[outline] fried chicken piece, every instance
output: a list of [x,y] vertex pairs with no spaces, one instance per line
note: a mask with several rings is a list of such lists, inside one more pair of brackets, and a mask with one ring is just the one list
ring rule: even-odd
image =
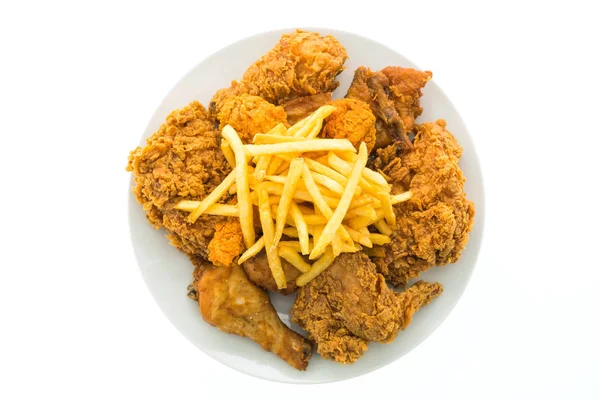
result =
[[376,271],[376,267],[363,252],[341,254],[328,269],[300,290],[291,311],[292,320],[308,331],[309,337],[316,343],[318,353],[327,359],[332,359],[341,363],[353,363],[364,354],[370,341],[386,343],[392,341],[398,333],[409,325],[414,314],[420,307],[427,304],[434,298],[440,295],[443,289],[439,283],[428,283],[420,281],[402,293],[396,293],[387,287],[384,277]]
[[296,278],[302,273],[285,260],[281,259],[282,268],[287,282],[287,287],[282,289],[278,289],[270,269],[265,251],[263,250],[255,256],[249,259],[242,264],[249,280],[258,286],[267,290],[280,293],[284,295],[288,295],[297,291]]
[[230,98],[225,101],[218,115],[221,130],[228,124],[234,128],[244,143],[252,143],[255,133],[265,133],[280,123],[287,124],[286,113],[283,108],[272,104],[260,97],[247,94],[242,94]]
[[313,95],[304,96],[293,99],[281,104],[287,115],[287,120],[290,125],[293,125],[306,117],[322,106],[330,103],[333,95],[329,92],[324,93],[320,93]]
[[236,263],[239,256],[244,250],[243,238],[240,224],[238,219],[233,219],[222,223],[217,223],[215,226],[215,234],[208,247],[208,260],[218,266],[222,266],[226,267]]
[[202,317],[208,323],[225,332],[244,337],[248,337],[260,345],[267,351],[272,352],[296,369],[305,370],[312,353],[312,346],[305,338],[288,328],[279,318],[266,292],[252,284],[241,267],[235,263],[228,267],[215,267],[206,262],[196,259],[197,268],[194,273],[194,290],[192,297],[197,296]]
[[359,67],[356,71],[351,85],[345,97],[361,100],[369,104],[376,117],[377,139],[375,148],[382,148],[394,142],[406,149],[411,149],[412,145],[407,134],[413,129],[415,118],[419,116],[422,112],[420,105],[421,90],[433,75],[430,71],[418,71],[411,68],[405,68],[394,66],[388,66],[380,71],[372,72],[368,67]]
[[368,104],[360,100],[347,98],[333,101],[331,104],[335,107],[335,111],[325,119],[325,125],[320,135],[325,138],[346,138],[358,149],[361,142],[365,142],[369,153],[374,148],[376,139],[375,118]]
[[378,151],[378,157],[371,166],[386,175],[393,186],[393,194],[409,190],[414,194],[411,199],[395,206],[397,221],[397,227],[392,235],[390,244],[383,246],[385,256],[373,258],[378,269],[393,285],[403,285],[431,267],[457,262],[468,241],[468,234],[472,228],[475,211],[474,204],[466,198],[463,188],[465,179],[458,165],[462,150],[455,138],[446,128],[445,120],[439,120],[435,122],[419,125],[414,142],[414,150],[407,152],[400,152],[393,146]]
[[138,202],[143,205],[147,218],[156,229],[165,228],[172,244],[188,254],[201,254],[208,257],[208,245],[214,234],[216,224],[225,222],[228,218],[203,215],[193,225],[186,222],[187,213],[173,208],[181,199],[194,200],[201,200],[213,190],[225,177],[231,169],[219,147],[219,135],[208,118],[205,108],[199,102],[195,101],[181,109],[171,112],[165,122],[146,142],[146,146],[137,148],[130,153],[127,170],[132,172],[135,186],[133,190]]
[[230,97],[244,93],[259,96],[271,103],[278,105],[294,98],[326,92],[331,92],[338,87],[339,83],[335,78],[343,69],[343,65],[348,56],[344,47],[332,35],[322,36],[317,33],[298,30],[292,33],[284,34],[274,48],[248,68],[239,82],[233,81],[231,87],[219,90],[212,99],[209,108],[212,115],[217,116],[224,102]]

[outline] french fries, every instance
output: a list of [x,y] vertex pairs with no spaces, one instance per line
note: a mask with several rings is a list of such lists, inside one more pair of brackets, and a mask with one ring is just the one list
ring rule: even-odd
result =
[[[297,286],[304,286],[330,266],[340,253],[363,251],[380,256],[385,253],[382,247],[390,243],[396,224],[393,206],[411,198],[411,191],[392,195],[390,186],[383,175],[366,167],[368,155],[365,143],[361,143],[358,153],[353,145],[346,139],[323,139],[318,137],[325,118],[333,112],[335,106],[325,105],[288,129],[280,123],[267,132],[255,134],[252,144],[243,144],[234,129],[230,125],[223,127],[221,148],[233,171],[202,201],[182,200],[174,208],[189,213],[187,221],[194,221],[203,214],[239,217],[246,251],[238,258],[239,265],[265,250],[271,273],[279,289],[285,288],[287,280],[280,261],[284,259],[302,273],[296,280]],[[263,236],[256,240],[252,207],[257,205]],[[237,196],[237,204],[222,204],[216,203],[227,193]]]
[[207,208],[216,203],[228,190],[231,185],[236,181],[237,175],[234,170],[212,191],[206,198],[201,201],[198,205],[190,214],[187,219],[188,223],[193,223],[205,212]]
[[255,234],[253,222],[253,206],[251,201],[248,180],[248,167],[246,154],[243,143],[235,131],[230,125],[226,125],[222,131],[222,135],[229,143],[235,155],[236,166],[234,171],[236,179],[238,203],[240,210],[239,216],[242,233],[246,247],[249,248],[255,243]]
[[277,209],[275,235],[272,246],[276,247],[281,237],[293,198],[293,194],[296,190],[299,181],[303,171],[304,162],[304,158],[296,158],[290,162],[290,170],[289,172],[283,188],[283,192]]
[[358,156],[353,166],[346,186],[337,208],[329,220],[309,257],[311,259],[315,259],[321,255],[325,250],[326,246],[330,244],[336,231],[340,228],[344,217],[349,207],[363,170],[367,162],[368,154],[366,143],[362,142],[360,146]]
[[270,269],[279,290],[287,287],[287,284],[277,249],[276,247],[273,247],[274,233],[274,229],[272,216],[268,198],[268,193],[265,189],[259,188],[258,193],[259,213],[262,229],[263,227],[263,235],[267,258]]

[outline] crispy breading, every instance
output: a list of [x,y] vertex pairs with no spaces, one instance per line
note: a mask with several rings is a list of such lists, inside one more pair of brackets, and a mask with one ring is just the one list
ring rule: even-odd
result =
[[362,66],[357,68],[351,85],[345,97],[361,100],[369,104],[373,113],[377,118],[376,122],[377,136],[375,148],[382,148],[394,143],[405,149],[412,149],[412,144],[407,136],[413,129],[415,119],[423,112],[420,104],[421,90],[432,77],[431,71],[420,71],[409,68],[404,68],[396,66],[389,66],[377,72],[373,72],[367,67]]
[[259,96],[271,103],[278,105],[288,100],[303,96],[326,92],[332,92],[339,84],[335,78],[343,69],[343,65],[348,56],[344,47],[332,35],[322,36],[318,33],[298,30],[292,33],[282,35],[280,41],[266,54],[248,68],[239,82],[233,81],[231,87],[219,90],[212,99],[209,107],[212,116],[217,116],[225,101],[230,97],[244,93]]
[[322,357],[342,363],[352,363],[362,356],[368,347],[368,342],[373,341],[386,343],[392,341],[398,333],[409,325],[414,314],[419,308],[441,294],[442,286],[438,283],[428,283],[420,281],[401,293],[396,293],[387,287],[384,277],[376,271],[376,267],[363,252],[341,254],[328,269],[300,290],[291,311],[292,320],[300,324],[309,334],[309,338],[317,344],[317,351]]
[[378,151],[378,157],[373,163],[372,167],[384,173],[393,185],[393,192],[398,193],[409,190],[414,194],[410,200],[396,205],[397,226],[392,235],[390,244],[383,246],[385,256],[373,259],[379,270],[393,285],[403,285],[431,267],[457,262],[468,241],[468,235],[472,227],[475,211],[473,203],[467,199],[463,189],[465,179],[458,165],[462,150],[455,138],[446,128],[445,120],[439,120],[433,123],[426,123],[419,126],[415,138],[413,151],[400,152],[393,146]]
[[203,215],[193,225],[186,222],[187,213],[173,208],[181,199],[194,200],[201,200],[214,189],[231,170],[219,146],[219,134],[208,119],[206,109],[196,100],[181,109],[171,112],[166,120],[154,134],[148,138],[144,147],[138,147],[130,153],[127,170],[132,172],[135,186],[133,190],[138,202],[142,204],[148,219],[156,229],[165,228],[171,243],[186,253],[208,256],[208,245],[214,234],[215,224],[225,222],[228,218]]
[[244,143],[252,143],[255,133],[266,133],[272,128],[281,123],[287,124],[286,113],[283,108],[272,104],[260,97],[247,94],[243,94],[229,98],[225,101],[218,115],[218,119],[220,123],[220,129],[229,124],[234,128]]
[[214,264],[218,266],[230,266],[238,261],[237,260],[244,249],[242,233],[239,220],[235,219],[231,219],[225,222],[220,222],[215,225],[215,231],[213,239],[210,242],[208,248],[208,259]]
[[358,149],[361,142],[365,142],[369,153],[374,148],[376,139],[375,118],[368,104],[360,100],[347,98],[335,100],[331,104],[336,107],[332,114],[325,119],[325,125],[320,135],[325,138],[346,138]]

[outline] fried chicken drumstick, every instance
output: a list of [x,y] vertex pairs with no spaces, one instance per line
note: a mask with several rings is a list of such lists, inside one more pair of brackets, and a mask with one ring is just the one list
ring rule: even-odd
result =
[[225,101],[230,97],[246,93],[260,97],[273,104],[278,105],[294,98],[332,91],[340,84],[334,79],[343,69],[343,65],[348,56],[344,47],[332,35],[322,36],[317,33],[299,30],[289,34],[284,34],[274,48],[248,68],[239,82],[233,81],[231,87],[219,90],[212,99],[209,107],[211,115],[216,117],[220,111]]
[[312,346],[305,338],[290,329],[281,321],[272,305],[266,292],[252,284],[248,279],[242,267],[235,264],[229,267],[215,267],[203,260],[196,259],[197,268],[194,273],[194,287],[202,316],[206,322],[225,332],[244,337],[248,337],[260,345],[267,351],[272,352],[296,369],[305,370],[312,353]]
[[309,338],[316,343],[318,352],[324,359],[331,359],[341,363],[352,363],[359,359],[367,349],[369,340],[386,343],[392,341],[398,333],[409,325],[414,314],[419,308],[441,294],[442,286],[438,283],[428,283],[419,281],[402,293],[397,293],[388,288],[382,275],[377,272],[375,266],[363,252],[345,253],[337,257],[332,265],[324,272],[308,284],[300,289],[291,311],[292,320],[300,324],[309,334]]

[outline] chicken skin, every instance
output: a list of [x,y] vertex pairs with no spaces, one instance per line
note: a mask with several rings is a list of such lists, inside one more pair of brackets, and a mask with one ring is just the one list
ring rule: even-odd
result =
[[346,98],[346,99],[335,100],[331,104],[336,107],[332,114],[325,119],[325,125],[320,135],[324,138],[347,138],[354,146],[358,150],[361,142],[366,142],[368,153],[374,148],[376,140],[375,117],[371,111],[368,104],[360,100]]
[[271,103],[277,105],[294,98],[326,92],[332,92],[339,84],[335,78],[343,69],[343,65],[348,56],[344,47],[332,35],[322,36],[317,33],[298,30],[292,33],[282,35],[281,39],[270,51],[248,68],[239,82],[233,81],[231,87],[219,90],[212,99],[209,107],[211,115],[217,116],[226,100],[231,97],[245,93],[261,97]]
[[359,67],[355,72],[353,81],[345,97],[361,100],[369,104],[373,113],[377,118],[376,124],[377,134],[376,148],[381,148],[394,143],[406,149],[413,148],[408,135],[413,128],[415,119],[424,111],[420,106],[421,90],[432,77],[432,73],[428,71],[418,71],[411,68],[405,68],[394,66],[388,66],[380,71],[372,72],[368,67]]
[[324,358],[334,360],[341,363],[352,363],[359,359],[367,349],[370,341],[386,343],[392,341],[398,333],[409,325],[414,314],[419,308],[441,294],[442,286],[438,283],[428,283],[420,281],[401,293],[394,292],[387,287],[384,277],[376,271],[376,267],[363,252],[356,253],[344,253],[336,258],[333,264],[324,272],[308,284],[300,289],[291,311],[292,320],[300,324],[309,334],[309,338],[316,343],[318,353]]
[[284,274],[287,282],[287,287],[279,290],[270,269],[265,251],[263,250],[255,256],[249,259],[243,263],[243,267],[250,281],[263,289],[274,292],[278,292],[284,295],[288,295],[296,292],[297,288],[296,283],[296,278],[302,273],[285,260],[281,258],[281,263]]
[[164,123],[152,136],[148,138],[144,147],[138,147],[130,153],[127,170],[132,172],[135,186],[133,190],[137,200],[142,205],[150,222],[156,229],[165,228],[171,244],[188,254],[198,254],[209,258],[209,243],[215,233],[215,225],[236,219],[217,216],[202,215],[195,223],[191,224],[186,221],[187,213],[175,209],[175,205],[181,200],[202,200],[224,179],[231,169],[219,147],[220,135],[208,118],[206,109],[196,100],[181,109],[171,112]]
[[465,179],[458,165],[462,150],[455,138],[446,128],[445,120],[439,120],[433,123],[426,123],[418,126],[414,142],[414,150],[400,153],[394,145],[378,151],[378,158],[374,160],[372,167],[386,175],[393,186],[393,192],[398,193],[409,190],[414,194],[410,200],[394,206],[397,219],[397,227],[392,234],[391,243],[383,246],[384,256],[373,258],[378,269],[388,281],[395,285],[403,285],[431,267],[457,262],[468,241],[468,235],[473,225],[475,210],[473,203],[467,199],[463,188]]
[[260,97],[247,94],[242,94],[230,98],[225,101],[218,115],[218,119],[220,124],[220,129],[229,124],[234,128],[244,143],[250,144],[256,133],[266,133],[281,122],[287,125],[286,113],[283,108],[272,104]]
[[249,338],[260,345],[267,351],[272,352],[296,369],[305,370],[312,353],[312,346],[305,338],[290,329],[280,320],[276,311],[272,305],[266,292],[252,284],[248,279],[241,266],[233,264],[229,267],[215,267],[206,262],[196,259],[197,268],[194,274],[194,294],[198,299],[201,315],[205,321],[225,332]]

